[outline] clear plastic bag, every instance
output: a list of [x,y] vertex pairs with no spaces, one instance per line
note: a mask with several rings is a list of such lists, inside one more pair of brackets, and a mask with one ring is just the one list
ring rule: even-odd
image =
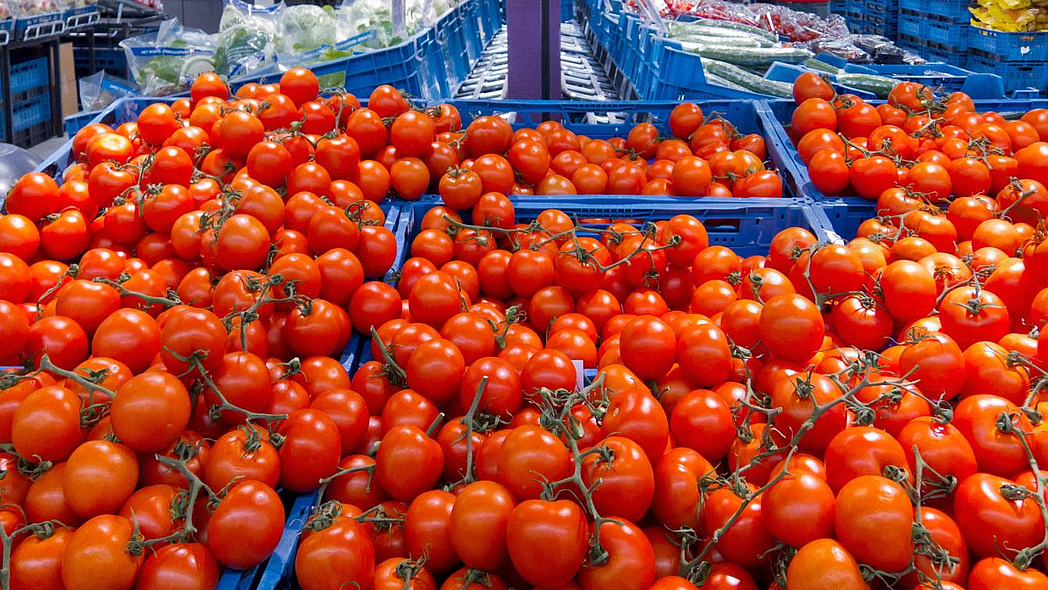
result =
[[368,42],[367,46],[375,49],[387,47],[401,43],[415,34],[433,24],[440,15],[459,4],[461,0],[405,0],[405,14],[404,31],[400,35],[395,29],[393,15],[389,0],[343,0],[337,12],[339,32],[346,31],[348,36],[374,30],[375,37]]
[[240,0],[225,0],[224,7],[215,44],[214,58],[215,68],[218,73],[232,78],[241,75],[258,72],[275,66],[276,42],[278,35],[280,13],[286,8],[282,3],[269,7],[259,7]]
[[78,80],[78,86],[81,108],[85,111],[93,111],[102,109],[118,99],[125,97],[134,96],[140,91],[127,81],[108,74],[104,70]]
[[215,70],[215,52],[212,37],[200,30],[182,27],[175,18],[162,23],[158,32],[125,39],[119,45],[124,49],[130,74],[146,95],[168,94],[186,88],[199,73]]
[[283,54],[308,52],[326,46],[333,45],[337,40],[337,22],[334,9],[330,7],[321,7],[307,4],[301,5],[289,6],[280,11],[278,20],[279,24],[276,51]]

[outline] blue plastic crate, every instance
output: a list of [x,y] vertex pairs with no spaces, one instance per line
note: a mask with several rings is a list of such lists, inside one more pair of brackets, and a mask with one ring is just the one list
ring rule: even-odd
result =
[[1048,32],[1007,32],[990,30],[977,27],[970,27],[970,47],[997,57],[1002,61],[1034,62],[1048,60]]
[[901,9],[899,13],[899,33],[918,39],[924,44],[933,43],[961,50],[968,49],[971,27],[966,24],[947,21],[935,15],[930,15],[908,9]]
[[81,129],[89,124],[98,116],[103,112],[99,110],[94,111],[82,111],[64,118],[64,128],[67,136],[72,137]]
[[926,0],[899,0],[899,10],[908,10],[914,13],[924,14],[947,22],[968,24],[971,15],[968,10],[969,0],[937,0],[933,2]]
[[30,60],[11,65],[11,85],[10,92],[15,95],[30,92],[41,88],[46,89],[49,85],[48,57],[43,57]]
[[[429,99],[450,95],[443,56],[436,44],[436,34],[430,29],[392,47],[357,54],[308,66],[321,80],[322,87],[340,87],[359,97],[367,97],[375,87],[387,83],[416,98]],[[283,72],[271,72],[240,77],[231,80],[230,85],[234,90],[251,82],[263,84],[279,82]]]
[[12,138],[8,142],[14,145],[25,148],[29,148],[38,144],[54,136],[52,125],[50,120],[35,124],[25,129],[19,131],[15,131]]
[[[341,87],[359,97],[366,97],[379,85],[388,84],[405,91],[410,96],[427,101],[450,97],[456,85],[455,81],[458,76],[465,77],[504,21],[500,0],[466,0],[461,5],[447,12],[436,25],[395,46],[356,54],[344,58],[308,65],[321,79],[323,87]],[[282,72],[268,72],[237,78],[229,82],[234,90],[247,83],[271,83],[279,81]]]
[[682,50],[679,43],[666,39],[652,37],[652,58],[645,66],[648,70],[646,79],[642,74],[636,82],[638,93],[644,98],[652,100],[687,100],[719,98],[749,100],[770,98],[769,96],[750,91],[732,89],[707,82],[700,55]]
[[17,132],[26,130],[36,125],[50,121],[52,113],[51,110],[50,93],[48,92],[18,103],[13,104],[13,113],[12,128],[13,132]]
[[[802,65],[788,64],[779,62],[775,62],[769,68],[764,77],[770,80],[788,83],[793,83],[802,73],[813,72],[823,76],[823,72],[806,67]],[[871,100],[877,98],[874,94],[865,90],[858,89],[845,86],[836,83],[833,76],[830,76],[830,80],[833,84],[835,90],[839,93],[847,93],[856,95],[865,100]]]
[[[587,195],[555,197],[528,197],[512,196],[517,222],[531,222],[543,211],[553,208],[560,209],[573,218],[664,220],[678,214],[692,214],[705,224],[711,245],[728,246],[741,255],[767,254],[771,240],[782,229],[797,226],[810,230],[822,241],[831,239],[833,232],[830,220],[823,208],[806,199],[730,199],[720,198],[678,199],[670,197],[635,197],[628,202],[621,195]],[[421,230],[421,220],[426,211],[442,202],[435,197],[400,204],[398,223],[398,254],[409,249],[414,238]],[[343,364],[351,374],[364,363],[372,360],[371,339],[366,335],[354,334],[343,358]],[[398,269],[408,256],[398,257]],[[464,212],[464,221],[469,222],[469,212]],[[273,587],[263,583],[259,589]],[[401,235],[405,246],[401,248]]]
[[877,34],[893,40],[897,34],[898,20],[898,0],[864,0],[862,5],[863,17],[863,27],[867,34]]
[[471,62],[461,57],[467,54],[467,18],[459,6],[450,10],[437,21],[434,26],[436,46],[443,57],[449,88],[456,88],[470,73]]
[[560,22],[567,22],[574,19],[574,0],[560,0]]
[[853,33],[860,33],[864,22],[862,8],[849,5],[845,10],[842,15],[845,19],[849,31]]
[[57,34],[61,34],[64,30],[64,17],[61,11],[38,14],[15,19],[13,25],[13,38],[17,41],[24,40],[28,41]]
[[[104,70],[108,73],[124,77],[126,77],[127,69],[127,64],[125,52],[121,49],[117,48],[95,48],[95,70]],[[85,71],[90,69],[90,53],[87,47],[74,47],[74,64],[76,69]]]
[[[820,215],[821,208],[805,199],[748,199],[714,198],[683,199],[666,197],[627,201],[620,195],[590,195],[573,197],[513,197],[516,221],[526,223],[535,219],[542,212],[549,209],[560,209],[574,219],[632,219],[651,220],[666,219],[679,214],[692,214],[706,225],[711,244],[729,247],[742,256],[767,254],[772,239],[780,230],[795,226],[804,227],[823,240],[828,238],[826,219]],[[407,241],[409,245],[420,229],[422,215],[435,204],[431,202],[411,202],[402,206],[399,223],[408,224]]]
[[1008,92],[1031,88],[1043,93],[1048,86],[1048,62],[1042,61],[1002,61],[1000,56],[985,53],[978,50],[970,50],[968,57],[968,64],[971,69],[978,71],[993,72],[999,74],[1004,81],[1005,87]]
[[960,67],[967,67],[968,49],[943,45],[925,41],[922,37],[920,32],[913,34],[903,32],[903,23],[901,20],[897,44],[901,48],[907,49],[930,61],[941,62]]
[[[507,117],[514,127],[537,124],[546,118],[558,119],[568,130],[593,138],[626,137],[633,126],[641,122],[650,122],[662,132],[668,135],[667,121],[670,113],[679,103],[675,101],[551,101],[529,100],[454,100],[449,102],[458,108],[464,123],[482,115],[501,115]],[[757,133],[767,138],[773,131],[766,117],[761,116],[762,107],[760,102],[717,99],[695,101],[706,117],[716,115],[730,122],[743,134]],[[771,157],[769,165],[778,169],[783,163]],[[591,123],[594,116],[613,122]]]
[[[940,62],[930,62],[918,65],[898,64],[874,64],[868,65],[850,64],[835,56],[822,54],[815,58],[848,72],[872,74],[891,77],[901,81],[917,82],[945,92],[962,91],[975,100],[1002,100],[1006,98],[1036,98],[1036,93],[1006,93],[1002,77],[994,73],[982,72],[973,72],[957,65]],[[867,98],[862,92],[856,92],[860,97]],[[772,67],[778,67],[786,64],[776,64]]]
[[[814,187],[806,166],[799,155],[785,128],[790,122],[795,103],[789,100],[764,101],[760,112],[761,116],[766,117],[773,135],[768,136],[769,156],[785,165],[782,170],[784,186],[788,186],[794,195],[812,200],[822,206],[835,232],[847,239],[854,237],[859,224],[875,215],[876,209],[874,202],[855,195],[844,195],[837,197],[829,197]],[[979,111],[1022,112],[1037,108],[1048,108],[1048,100],[1034,99],[1016,100],[988,100],[976,101],[976,106]]]

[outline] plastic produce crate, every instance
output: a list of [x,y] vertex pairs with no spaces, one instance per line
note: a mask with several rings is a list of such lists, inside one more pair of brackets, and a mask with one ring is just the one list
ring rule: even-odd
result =
[[898,0],[864,0],[862,5],[863,17],[863,31],[867,34],[877,34],[892,39],[896,38],[898,26]]
[[860,33],[863,26],[864,20],[861,6],[857,7],[853,4],[849,3],[842,14],[845,19],[849,31],[856,34]]
[[[16,102],[22,98],[27,98],[39,93],[48,89],[49,83],[48,57],[40,57],[11,65],[11,85],[10,92]],[[1,93],[4,88],[0,88]]]
[[1004,80],[999,72],[992,70],[980,72],[975,72],[952,64],[931,62],[919,65],[894,64],[890,65],[868,65],[850,64],[834,56],[820,54],[817,59],[849,72],[869,73],[891,77],[901,81],[918,82],[946,92],[961,91],[978,100],[1002,100],[1006,98],[1025,99],[1036,98],[1038,91],[1023,91],[1017,88],[1006,93]]
[[586,27],[594,31],[594,37],[604,50],[596,55],[609,73],[616,90],[623,96],[635,95],[643,100],[686,100],[720,98],[735,99],[763,99],[769,96],[755,92],[728,88],[708,82],[702,67],[702,59],[699,55],[683,50],[679,42],[664,38],[635,13],[610,13],[604,10],[603,2],[589,5],[590,15]]
[[560,22],[566,22],[574,19],[574,0],[560,0]]
[[[859,225],[865,220],[875,216],[876,208],[874,202],[855,195],[827,196],[813,186],[806,165],[801,159],[785,128],[789,124],[795,104],[791,99],[764,102],[761,114],[769,119],[769,125],[776,133],[769,138],[769,155],[784,162],[783,175],[784,186],[788,186],[793,194],[813,201],[822,207],[835,232],[846,239],[853,238]],[[1048,108],[1048,100],[1038,99],[976,101],[976,107],[978,111],[1023,112],[1036,108]],[[873,101],[873,105],[883,101]]]
[[[405,91],[411,96],[425,100],[434,100],[450,97],[458,82],[468,74],[476,60],[504,21],[501,3],[497,0],[468,0],[448,11],[430,28],[395,46],[360,53],[334,60],[306,65],[320,78],[322,88],[339,87],[362,98],[367,97],[374,88],[382,84],[388,84]],[[236,78],[229,82],[233,89],[252,82],[264,84],[278,82],[283,72],[270,71]]]
[[963,23],[967,24],[971,16],[968,10],[969,0],[937,0],[933,2],[926,0],[899,0],[899,10],[908,10],[914,13],[937,17],[948,22]]
[[930,43],[951,47],[963,51],[968,47],[971,28],[966,22],[955,22],[943,19],[943,17],[909,9],[900,9],[899,14],[898,33],[923,44]]
[[900,32],[898,42],[900,48],[907,49],[929,60],[942,62],[961,67],[967,66],[968,49],[942,45],[925,41],[919,37]]
[[100,115],[104,111],[97,110],[95,111],[84,111],[76,113],[64,118],[64,127],[66,134],[70,137],[74,136],[79,130],[91,123],[93,119]]
[[968,54],[968,64],[973,70],[998,73],[1002,78],[1007,92],[1030,88],[1043,92],[1048,88],[1048,62],[1042,61],[1002,61],[1000,56],[973,49]]
[[60,34],[64,31],[65,20],[61,11],[34,15],[29,15],[15,19],[12,34],[15,41],[28,41]]
[[978,27],[969,27],[971,31],[970,47],[980,51],[987,55],[996,56],[999,61],[1031,62],[1048,60],[1048,32],[1005,32],[985,29]]
[[[497,114],[507,116],[513,126],[535,125],[547,118],[558,119],[568,130],[594,138],[626,137],[634,125],[645,121],[654,124],[661,132],[668,133],[667,123],[669,114],[679,103],[675,101],[552,101],[530,100],[453,100],[448,102],[458,107],[464,123],[478,116]],[[769,142],[774,133],[767,118],[761,116],[761,103],[749,101],[723,100],[696,100],[706,118],[715,114],[732,123],[742,134],[759,133]],[[778,169],[785,163],[771,158],[771,166]]]
[[[793,226],[806,227],[822,241],[832,237],[820,207],[805,201],[778,199],[702,199],[686,202],[654,199],[644,203],[622,204],[621,196],[610,195],[568,199],[523,197],[514,197],[515,212],[518,221],[531,221],[546,209],[558,208],[574,218],[618,219],[622,218],[651,220],[664,219],[680,214],[691,214],[703,221],[709,233],[710,244],[729,246],[741,255],[766,254],[771,240],[778,231]],[[300,590],[294,574],[294,562],[298,544],[298,537],[317,499],[315,492],[296,497],[277,550],[266,564],[256,586],[257,590]],[[413,202],[402,205],[398,225],[407,232],[407,245],[419,231],[422,216],[434,203]],[[370,337],[355,338],[356,348],[353,370],[371,359]],[[584,376],[591,379],[596,373],[586,369]],[[292,533],[291,544],[286,543]],[[220,583],[219,590],[227,590]],[[468,222],[468,214],[463,218]]]
[[[306,65],[319,77],[322,88],[342,88],[346,91],[366,98],[374,88],[382,84],[389,84],[415,97],[432,98],[448,95],[448,85],[443,56],[437,49],[436,36],[432,28],[398,45],[325,62]],[[252,83],[266,84],[279,82],[283,72],[271,72],[238,77],[228,82],[234,91],[245,84]],[[187,90],[179,94],[189,95]]]
[[27,148],[31,147],[53,136],[50,119],[45,121],[31,125],[23,129],[14,131],[10,143],[17,146]]
[[[127,66],[126,55],[122,49],[114,48],[95,48],[95,70],[104,70],[108,73],[122,77],[127,77]],[[74,65],[75,69],[86,74],[91,69],[90,53],[87,47],[80,47],[74,46]]]
[[[821,61],[850,73],[874,74],[893,78],[900,81],[917,82],[947,92],[962,91],[970,95],[973,99],[996,100],[1006,98],[1003,81],[997,74],[975,72],[950,64],[939,62],[931,62],[917,65],[901,64],[875,64],[863,65],[849,63],[837,57],[823,54],[816,57]],[[802,73],[816,70],[801,65],[787,64],[775,62],[764,76],[774,80],[791,83]],[[856,94],[865,100],[876,98],[873,94],[867,91],[847,87],[835,83],[838,92],[847,92]]]
[[51,117],[51,110],[50,93],[45,93],[24,101],[13,104],[13,113],[12,128],[14,132],[26,130],[36,125],[50,121]]

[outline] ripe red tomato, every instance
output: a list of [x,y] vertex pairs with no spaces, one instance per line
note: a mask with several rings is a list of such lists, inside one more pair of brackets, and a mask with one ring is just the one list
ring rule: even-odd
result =
[[266,559],[276,547],[282,534],[285,512],[279,497],[271,487],[254,480],[242,480],[231,488],[210,517],[207,530],[207,545],[218,562],[226,566],[241,569],[252,567]]

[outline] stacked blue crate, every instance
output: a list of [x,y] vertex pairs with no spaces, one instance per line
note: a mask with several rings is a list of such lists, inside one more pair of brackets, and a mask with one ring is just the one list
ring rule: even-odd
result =
[[841,13],[844,17],[849,30],[853,33],[861,33],[865,22],[864,15],[865,6],[863,0],[844,0],[843,4],[843,8]]
[[10,100],[12,105],[12,120],[7,124],[0,124],[1,139],[6,142],[25,147],[46,138],[49,133],[48,124],[51,119],[51,106],[50,102],[48,58],[42,57],[11,65],[10,89],[0,86],[0,95],[5,100]]
[[975,27],[971,28],[968,67],[974,71],[998,73],[1004,80],[1006,89],[1010,91],[1027,88],[1035,88],[1044,93],[1048,88],[1048,32],[1008,32],[996,31]]
[[863,0],[863,11],[862,30],[863,34],[879,35],[892,40],[897,39],[898,27],[899,0]]
[[971,28],[969,24],[968,0],[943,0],[931,3],[924,0],[899,0],[898,21],[898,45],[920,55],[930,61],[942,62],[962,67],[966,67]]

